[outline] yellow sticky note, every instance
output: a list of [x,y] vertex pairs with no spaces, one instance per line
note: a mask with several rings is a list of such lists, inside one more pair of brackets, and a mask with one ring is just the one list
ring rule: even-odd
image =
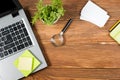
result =
[[110,33],[111,36],[114,37],[119,33],[120,33],[120,24],[119,22],[117,26],[116,24],[116,26]]
[[19,71],[26,77],[34,71],[41,63],[29,50],[25,50],[27,51],[24,51],[22,55],[17,58],[14,62],[14,64]]
[[120,33],[118,34],[113,38],[120,44]]
[[30,70],[31,72],[32,68],[33,58],[29,57],[20,57],[18,61],[19,61],[18,64],[18,69],[21,70],[25,70],[29,71]]
[[110,29],[109,32],[110,30],[110,35],[119,45],[120,43],[120,20],[114,24]]

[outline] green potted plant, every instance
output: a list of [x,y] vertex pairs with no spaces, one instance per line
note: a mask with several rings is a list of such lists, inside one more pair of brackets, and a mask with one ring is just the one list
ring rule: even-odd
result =
[[45,5],[43,4],[43,0],[39,0],[37,4],[36,5],[37,10],[32,18],[32,24],[36,24],[35,23],[38,19],[44,22],[45,24],[50,25],[54,24],[60,17],[64,15],[64,11],[65,11],[63,7],[62,1],[60,0],[51,0],[51,4]]

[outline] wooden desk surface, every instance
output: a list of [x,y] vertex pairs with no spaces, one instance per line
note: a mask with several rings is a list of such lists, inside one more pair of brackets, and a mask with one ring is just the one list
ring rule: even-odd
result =
[[[42,49],[43,53],[46,58],[48,64],[48,68],[33,74],[28,77],[23,79],[24,80],[120,80],[120,53],[120,47],[109,35],[108,29],[118,20],[120,19],[120,0],[93,0],[93,1],[107,11],[111,17],[110,18],[106,25],[102,28],[98,28],[97,26],[93,24],[79,19],[81,9],[85,4],[88,0],[62,0],[66,11],[64,17],[61,17],[59,21],[55,24],[51,26],[44,25],[41,21],[39,21],[32,27],[36,37]],[[66,42],[64,46],[59,47],[55,47],[50,43],[50,39],[54,34],[59,33],[66,23],[70,18],[73,18],[73,21],[71,25],[65,34],[65,36]],[[28,12],[29,14],[30,18],[36,10],[35,4],[39,0],[20,0],[20,1],[24,8],[27,14]],[[50,3],[50,0],[44,0],[46,4],[47,3]]]

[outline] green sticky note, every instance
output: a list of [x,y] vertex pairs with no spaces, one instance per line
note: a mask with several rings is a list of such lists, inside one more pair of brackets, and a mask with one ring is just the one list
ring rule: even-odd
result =
[[19,71],[26,77],[30,74],[41,64],[39,60],[28,50],[24,51],[22,55],[17,58],[14,62],[14,64]]

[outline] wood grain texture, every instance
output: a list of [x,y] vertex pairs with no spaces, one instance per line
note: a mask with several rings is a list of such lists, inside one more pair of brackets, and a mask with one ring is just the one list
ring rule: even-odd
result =
[[[44,25],[41,21],[37,21],[37,22],[32,28],[42,49],[44,55],[46,59],[49,66],[45,69],[33,74],[26,78],[21,79],[24,80],[120,80],[120,47],[109,35],[108,29],[118,20],[120,19],[120,0],[93,0],[96,4],[100,6],[107,11],[110,16],[109,20],[103,28],[99,28],[95,25],[93,24],[79,19],[81,10],[87,1],[88,0],[62,0],[63,2],[64,7],[66,11],[64,16],[60,18],[60,20],[55,24],[50,26]],[[60,47],[54,47],[50,42],[50,38],[55,34],[59,33],[66,23],[70,18],[73,18],[73,21],[71,25],[65,34],[65,45]],[[31,21],[31,18],[36,10],[35,4],[39,0],[20,0],[21,3],[27,14],[30,21]],[[45,3],[48,4],[50,3],[50,0],[44,0]]]

